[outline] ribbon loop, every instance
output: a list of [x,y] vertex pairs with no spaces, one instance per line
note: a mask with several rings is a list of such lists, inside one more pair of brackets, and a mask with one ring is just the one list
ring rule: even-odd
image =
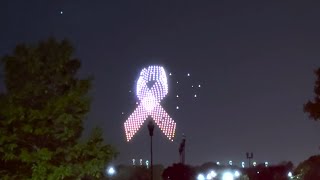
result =
[[[129,142],[131,139],[141,126],[148,116],[151,116],[156,123],[167,137],[171,140],[174,136],[176,124],[160,105],[161,100],[168,94],[168,87],[166,74],[164,68],[160,66],[149,66],[148,68],[144,68],[141,72],[139,78],[137,82],[137,86],[136,91],[140,104],[133,113],[129,116],[128,120],[124,123],[127,139]],[[148,84],[150,82],[155,82],[149,89]]]

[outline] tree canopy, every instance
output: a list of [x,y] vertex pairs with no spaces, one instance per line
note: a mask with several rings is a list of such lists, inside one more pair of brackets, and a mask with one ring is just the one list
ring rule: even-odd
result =
[[195,179],[195,169],[190,166],[180,163],[176,164],[172,164],[174,165],[167,167],[164,171],[162,175],[162,178],[165,180],[190,180]]
[[316,79],[314,90],[315,96],[313,101],[308,101],[304,106],[304,111],[309,114],[309,116],[310,118],[315,120],[318,121],[320,120],[320,68],[318,68],[315,72],[315,73],[317,77],[317,81]]
[[304,161],[298,165],[294,172],[296,179],[320,179],[320,155],[314,155],[316,156],[312,156],[308,159]]
[[72,57],[74,49],[67,40],[59,41],[53,39],[49,39],[34,45],[29,45],[21,44],[17,46],[12,54],[4,56],[1,60],[4,66],[4,82],[7,90],[0,95],[0,176],[4,179],[80,179],[88,177],[93,178],[100,178],[103,174],[103,170],[107,162],[114,158],[116,152],[112,146],[104,144],[101,131],[98,129],[94,130],[92,134],[87,141],[81,140],[80,139],[83,128],[83,121],[89,111],[90,105],[90,98],[87,94],[91,87],[91,78],[79,78],[77,74],[81,64],[79,60]]

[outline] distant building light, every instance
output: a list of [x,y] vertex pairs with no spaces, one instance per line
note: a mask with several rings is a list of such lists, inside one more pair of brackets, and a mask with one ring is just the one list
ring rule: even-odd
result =
[[241,175],[239,171],[235,171],[234,176],[237,178],[241,176],[239,175]]
[[224,172],[222,176],[222,180],[234,180],[234,177],[232,173],[230,172]]
[[114,176],[116,173],[116,171],[114,167],[109,167],[107,170],[108,177],[109,176]]
[[217,173],[216,172],[212,170],[213,171],[211,171],[208,173],[206,178],[207,180],[211,180],[217,176]]
[[197,180],[205,180],[206,179],[204,175],[202,174],[200,174],[197,176]]
[[232,165],[232,161],[230,159],[229,164],[231,167]]

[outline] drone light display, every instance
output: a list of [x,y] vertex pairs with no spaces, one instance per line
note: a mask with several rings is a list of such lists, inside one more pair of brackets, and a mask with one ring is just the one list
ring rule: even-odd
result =
[[159,127],[162,131],[169,139],[169,140],[173,140],[176,124],[169,115],[165,111],[160,104],[161,100],[168,94],[168,86],[166,73],[163,67],[159,66],[149,66],[148,68],[144,68],[141,72],[138,80],[137,81],[136,94],[140,102],[138,106],[134,111],[129,117],[124,124],[127,141],[130,141],[135,134],[139,129],[145,120],[150,116]]

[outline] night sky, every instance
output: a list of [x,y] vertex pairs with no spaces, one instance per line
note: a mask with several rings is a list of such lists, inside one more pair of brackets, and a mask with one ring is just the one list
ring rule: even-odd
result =
[[87,136],[93,127],[98,126],[103,129],[105,141],[114,145],[120,152],[119,156],[113,163],[131,163],[131,159],[149,159],[149,138],[146,122],[129,143],[126,142],[123,124],[136,107],[135,83],[142,68],[154,64],[164,66],[169,76],[169,93],[161,103],[163,107],[177,123],[176,137],[172,143],[156,126],[154,140],[154,162],[168,165],[179,160],[178,149],[183,133],[187,136],[186,162],[196,166],[209,161],[219,161],[225,163],[232,159],[237,164],[245,160],[245,151],[254,152],[254,161],[276,163],[286,160],[292,160],[295,164],[319,152],[320,138],[320,123],[308,119],[308,115],[303,112],[303,104],[314,96],[313,92],[315,77],[313,71],[320,66],[320,2],[292,0],[284,2],[272,1],[222,1],[218,0],[202,1],[178,1],[166,0],[130,1],[40,0],[0,0],[0,57],[11,52],[17,43],[32,43],[52,37],[69,39],[75,47],[76,51],[74,55],[83,61],[79,76],[93,75],[95,79],[90,95],[93,101],[85,126],[84,136]]

